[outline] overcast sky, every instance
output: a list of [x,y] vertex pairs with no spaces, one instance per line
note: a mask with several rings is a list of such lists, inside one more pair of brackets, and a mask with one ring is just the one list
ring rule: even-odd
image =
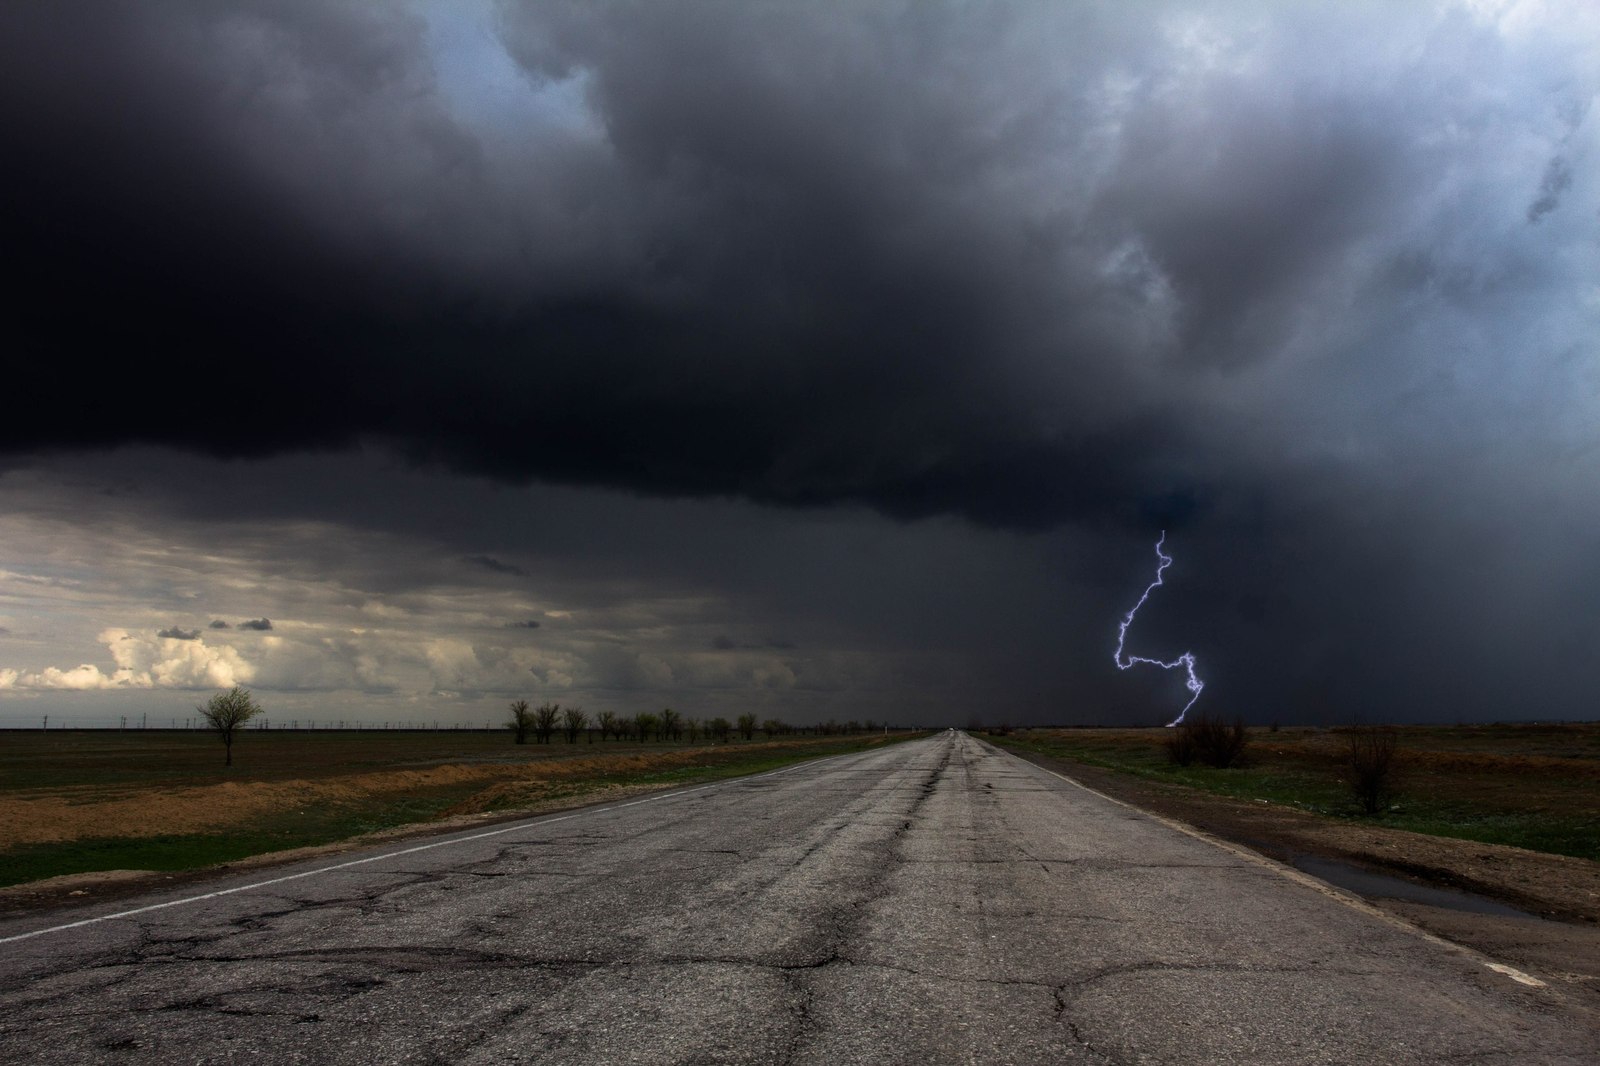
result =
[[1552,1],[1318,2],[358,3],[133,1],[0,6],[0,225],[13,274],[0,327],[8,401],[0,426],[0,722],[183,718],[216,687],[246,683],[277,718],[484,722],[517,696],[603,709],[939,723],[1166,722],[1188,698],[1177,672],[1114,668],[1117,624],[1155,574],[1158,535],[1175,561],[1129,633],[1128,652],[1166,660],[1192,650],[1207,687],[1197,708],[1264,721],[1593,718],[1600,645],[1600,118],[1600,8]]

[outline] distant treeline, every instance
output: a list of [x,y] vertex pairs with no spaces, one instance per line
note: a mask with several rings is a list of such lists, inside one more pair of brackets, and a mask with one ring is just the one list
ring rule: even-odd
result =
[[[623,716],[608,712],[586,718],[579,728],[582,736],[593,733],[598,740],[693,741],[738,735],[750,740],[757,732],[767,737],[809,735],[814,736],[849,735],[920,728],[866,719],[795,725],[771,717],[757,723],[751,714],[733,719],[684,717],[669,709],[662,712]],[[249,723],[246,729],[299,732],[356,731],[497,733],[508,729],[508,722],[489,719],[474,721],[293,718],[265,715]],[[0,722],[0,731],[134,731],[167,732],[203,731],[209,728],[204,718],[143,715],[104,717],[88,717],[48,715],[30,721]],[[567,709],[561,709],[561,717],[552,726],[552,733],[565,733]]]

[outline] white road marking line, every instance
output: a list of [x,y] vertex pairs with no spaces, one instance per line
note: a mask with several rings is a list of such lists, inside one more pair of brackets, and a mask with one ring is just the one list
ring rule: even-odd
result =
[[548,825],[579,817],[620,810],[644,803],[677,798],[746,780],[756,780],[862,753],[852,752],[802,762],[769,773],[717,782],[689,789],[654,795],[622,803],[579,810],[568,814],[537,818],[489,831],[437,841],[230,888],[117,912],[0,938],[0,944],[11,943],[49,934],[249,891],[322,874],[447,846],[472,842],[536,826]]
[[1025,765],[1049,774],[1097,797],[1150,818],[1167,827],[1221,849],[1398,929],[1408,932],[1430,943],[1447,949],[1528,987],[1546,988],[1548,984],[1542,980],[1472,949],[1429,932],[1406,920],[1382,910],[1361,899],[1294,868],[1175,820],[1110,796],[1068,776],[1021,758],[1013,753],[993,747]]

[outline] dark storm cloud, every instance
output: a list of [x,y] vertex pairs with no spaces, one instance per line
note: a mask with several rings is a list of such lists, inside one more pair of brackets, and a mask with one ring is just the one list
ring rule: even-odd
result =
[[[805,8],[689,4],[508,7],[503,42],[535,87],[581,77],[593,132],[547,132],[538,151],[517,153],[484,117],[463,116],[436,72],[425,23],[396,6],[127,4],[86,26],[63,11],[22,5],[6,12],[4,127],[14,160],[6,224],[14,257],[35,264],[16,300],[17,390],[46,392],[59,359],[160,351],[165,371],[84,395],[81,418],[16,417],[0,431],[7,449],[156,442],[237,456],[383,439],[411,457],[513,480],[533,478],[804,505],[859,502],[905,518],[952,511],[998,525],[1044,526],[1071,515],[1134,518],[1143,497],[1207,491],[1169,456],[1206,447],[1173,391],[1143,378],[1162,361],[1248,363],[1290,328],[1288,308],[1320,261],[1389,215],[1382,192],[1401,177],[1401,131],[1368,116],[1372,100],[1263,105],[1250,85],[1216,88],[1193,115],[1142,85],[1123,109],[1102,100],[1110,66],[1170,60],[1160,36],[1089,10],[1071,16],[1026,5]],[[205,417],[217,359],[255,379],[228,399],[229,418]],[[152,420],[154,405],[190,414]]]
[[718,634],[711,642],[710,647],[714,650],[722,651],[735,650],[759,650],[788,651],[796,649],[796,645],[791,641],[768,638],[760,641],[741,643],[726,634]]
[[157,636],[163,639],[172,639],[186,641],[193,641],[200,639],[201,631],[197,629],[191,630],[186,630],[179,627],[172,627],[159,630]]
[[270,620],[266,618],[261,618],[240,622],[237,627],[239,630],[255,631],[269,631],[274,628]]
[[[885,647],[981,648],[992,690],[1053,669],[1052,686],[1098,708],[1151,698],[1097,643],[1147,579],[1154,533],[1167,527],[1178,564],[1134,639],[1150,655],[1195,650],[1212,697],[1264,716],[1287,699],[1398,714],[1482,714],[1519,701],[1572,710],[1586,697],[1577,668],[1600,637],[1600,569],[1584,548],[1595,525],[1597,261],[1593,16],[1433,5],[1039,4],[507,4],[497,10],[488,54],[451,60],[413,7],[306,3],[117,4],[87,21],[56,5],[0,9],[0,127],[9,151],[0,219],[11,261],[28,264],[3,325],[14,408],[0,427],[1,463],[44,450],[156,443],[221,457],[388,450],[430,479],[442,471],[701,499],[718,522],[736,522],[723,501],[876,511],[925,550],[879,547],[870,522],[783,580],[784,549],[710,531],[711,518],[589,500],[592,520],[529,512],[502,531],[498,498],[441,483],[362,495],[337,481],[343,458],[283,457],[207,486],[166,485],[169,506],[226,520],[258,510],[426,532],[439,559],[524,578],[582,556],[597,574],[645,568],[675,587],[765,588],[771,614],[730,632],[791,632],[788,612],[829,614]],[[1045,534],[1068,537],[1078,560],[1030,586],[1024,564]],[[953,514],[983,529],[956,550],[933,525]],[[874,601],[892,573],[897,602]]]
[[504,628],[513,629],[536,629],[540,628],[542,623],[537,620],[529,619],[504,623]]
[[229,623],[224,620],[217,619],[210,622],[208,628],[215,630],[224,630],[232,628]]

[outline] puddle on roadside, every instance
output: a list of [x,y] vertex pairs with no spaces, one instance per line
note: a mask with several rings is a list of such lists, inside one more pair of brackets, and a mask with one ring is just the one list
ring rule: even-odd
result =
[[1289,863],[1301,871],[1362,896],[1403,900],[1453,910],[1491,915],[1540,920],[1537,916],[1485,897],[1462,891],[1424,885],[1388,875],[1377,873],[1334,860],[1296,854]]

